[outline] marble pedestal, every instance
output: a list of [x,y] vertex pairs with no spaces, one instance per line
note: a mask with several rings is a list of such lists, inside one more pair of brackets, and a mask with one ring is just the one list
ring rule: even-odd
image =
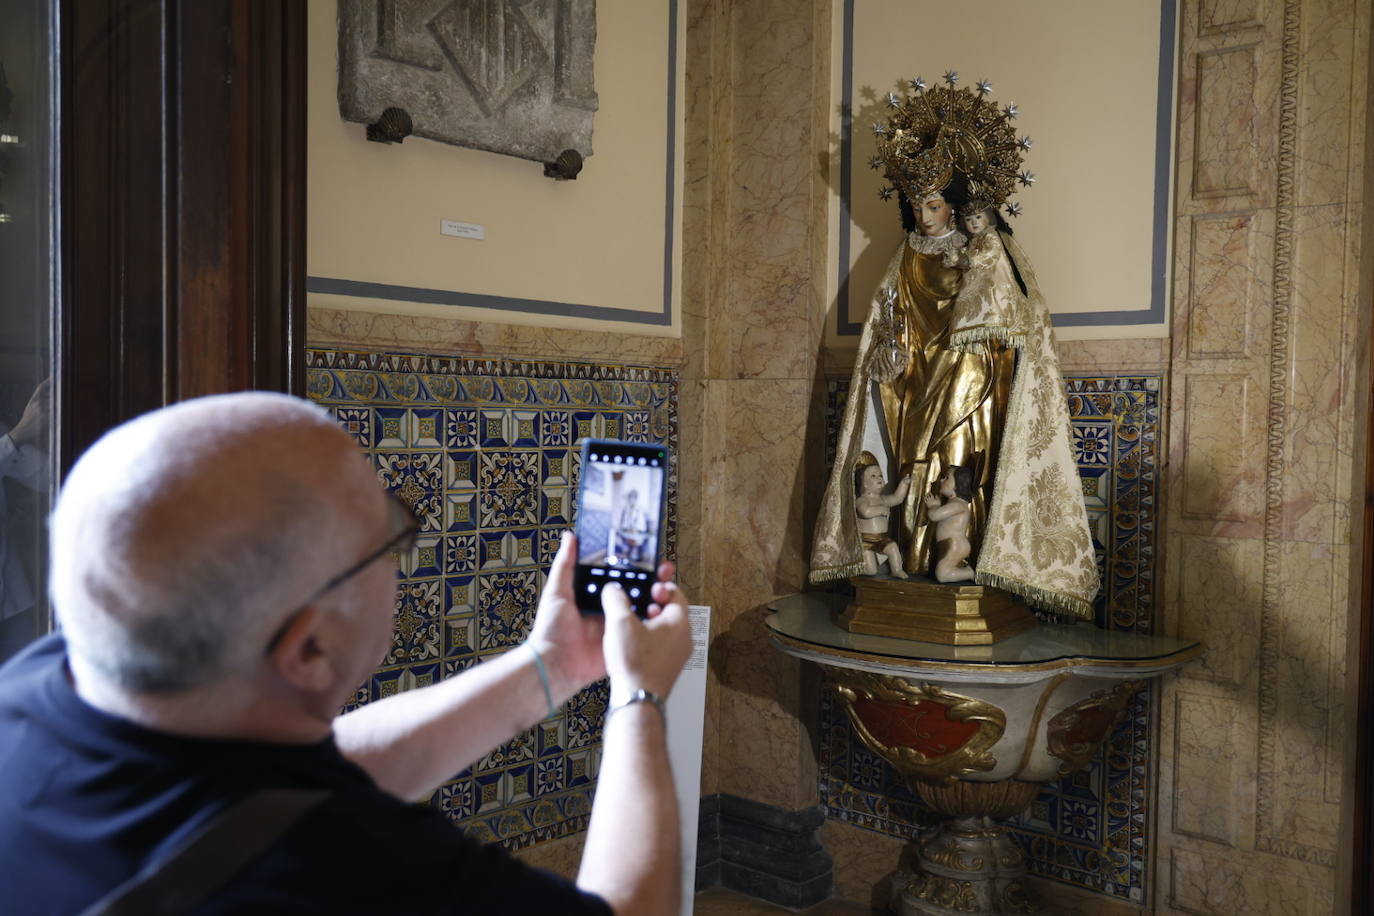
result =
[[999,822],[1028,807],[1042,784],[1079,769],[1095,754],[1129,699],[1146,681],[1201,654],[1197,642],[1108,631],[1088,625],[1042,625],[990,646],[951,646],[849,632],[836,622],[846,603],[840,595],[804,594],[777,600],[768,621],[775,645],[788,654],[820,664],[842,702],[859,738],[907,779],[926,804],[946,817],[939,830],[915,843],[912,870],[899,869],[893,877],[892,911],[905,916],[945,916],[956,913],[998,914],[1039,912],[1024,892],[1022,856]]

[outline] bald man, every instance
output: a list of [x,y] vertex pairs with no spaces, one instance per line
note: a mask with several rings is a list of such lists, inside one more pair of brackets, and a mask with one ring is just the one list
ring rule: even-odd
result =
[[[525,645],[437,684],[335,714],[383,658],[392,638],[396,552],[409,548],[419,523],[377,484],[375,472],[326,412],[281,394],[249,393],[198,399],[154,412],[109,432],[72,468],[51,519],[51,595],[61,625],[0,670],[0,913],[80,913],[149,866],[160,863],[237,802],[263,789],[314,789],[329,793],[194,908],[196,913],[670,913],[680,889],[677,811],[667,760],[662,705],[690,651],[685,598],[661,569],[652,617],[641,622],[619,590],[606,591],[604,619],[579,615],[571,591],[574,544],[565,534]],[[501,850],[468,840],[432,808],[412,804],[587,685],[609,673],[612,690],[597,792],[576,884],[524,866]]]

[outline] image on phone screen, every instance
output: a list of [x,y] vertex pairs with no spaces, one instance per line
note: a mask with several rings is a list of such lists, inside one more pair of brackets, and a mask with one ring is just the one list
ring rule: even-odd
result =
[[592,439],[584,443],[577,520],[578,551],[576,580],[579,607],[591,611],[601,610],[601,590],[608,582],[618,582],[642,615],[647,609],[650,591],[661,556],[662,517],[668,454],[662,446]]

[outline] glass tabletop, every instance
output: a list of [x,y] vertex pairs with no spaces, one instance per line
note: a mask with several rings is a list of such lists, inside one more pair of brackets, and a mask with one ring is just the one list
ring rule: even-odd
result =
[[1195,640],[1105,630],[1090,624],[1043,624],[994,644],[981,646],[954,646],[849,632],[836,622],[850,600],[847,596],[824,593],[806,593],[787,596],[770,602],[767,624],[775,634],[819,647],[903,660],[957,663],[963,665],[1039,665],[1065,659],[1097,660],[1111,662],[1181,661],[1200,653],[1202,644]]

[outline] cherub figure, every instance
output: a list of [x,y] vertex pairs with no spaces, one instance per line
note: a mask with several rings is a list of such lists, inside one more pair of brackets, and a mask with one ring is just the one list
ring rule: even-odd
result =
[[966,246],[957,256],[955,265],[965,272],[950,320],[950,347],[959,350],[971,350],[986,340],[999,340],[1008,346],[1024,347],[1031,330],[1029,307],[999,232],[1009,230],[996,209],[975,200],[963,212],[963,224],[970,238]]
[[973,473],[971,469],[956,465],[948,467],[937,483],[939,495],[927,494],[924,500],[929,522],[936,524],[935,545],[936,563],[933,576],[940,582],[954,582],[974,579],[974,569],[967,562],[971,549],[968,533],[971,519],[970,504],[972,497]]
[[904,502],[911,483],[909,475],[901,481],[891,494],[884,493],[885,478],[872,453],[864,452],[857,463],[855,475],[857,525],[863,545],[863,554],[867,575],[877,575],[881,564],[887,563],[890,575],[901,580],[909,577],[903,566],[900,550],[890,535],[890,509]]

